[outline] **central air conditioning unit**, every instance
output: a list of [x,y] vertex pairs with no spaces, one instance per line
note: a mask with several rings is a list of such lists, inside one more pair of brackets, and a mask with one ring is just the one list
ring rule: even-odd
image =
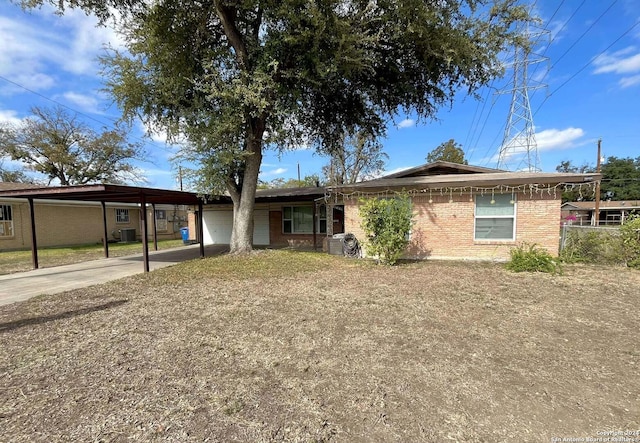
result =
[[135,228],[127,228],[123,229],[120,229],[120,241],[123,242],[135,242],[136,240],[136,232]]

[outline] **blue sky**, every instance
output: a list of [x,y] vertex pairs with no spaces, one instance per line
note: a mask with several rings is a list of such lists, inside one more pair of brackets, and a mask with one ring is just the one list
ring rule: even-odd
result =
[[[603,156],[640,157],[640,2],[633,0],[596,1],[590,0],[538,0],[535,8],[549,34],[542,37],[535,51],[548,59],[530,67],[531,84],[544,86],[530,93],[541,170],[552,171],[564,159],[579,165],[585,163],[595,164],[597,139],[602,138]],[[107,28],[97,28],[95,19],[77,11],[69,11],[63,16],[55,16],[48,7],[28,13],[5,1],[0,5],[0,121],[17,121],[28,116],[31,106],[54,106],[59,103],[79,112],[86,123],[97,126],[110,125],[119,117],[119,111],[100,90],[102,83],[96,58],[101,54],[106,43],[116,46],[122,44],[117,34]],[[509,69],[506,77],[479,91],[480,101],[460,93],[451,107],[441,108],[436,120],[417,122],[415,115],[401,115],[389,124],[388,135],[383,144],[389,157],[385,170],[390,172],[424,163],[428,152],[443,142],[453,138],[462,145],[470,164],[495,167],[509,111],[511,96],[496,91],[509,88]],[[309,150],[302,149],[279,155],[267,151],[263,161],[261,178],[268,181],[280,177],[287,179],[297,177],[298,163],[302,176],[320,172],[327,159]],[[149,161],[137,164],[151,187],[177,188],[175,173],[169,161],[176,149],[165,144],[161,134],[145,141]],[[138,141],[144,133],[140,124],[132,134]],[[4,168],[20,166],[4,158]]]

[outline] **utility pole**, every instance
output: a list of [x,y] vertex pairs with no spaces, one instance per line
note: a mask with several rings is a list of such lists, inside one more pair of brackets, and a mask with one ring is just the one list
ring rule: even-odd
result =
[[[598,179],[596,183],[595,190],[595,204],[593,222],[592,224],[595,226],[599,226],[600,204],[600,179]],[[597,154],[596,173],[600,175],[601,169],[601,139],[598,139],[597,150]]]
[[180,191],[183,191],[183,182],[182,169],[180,165],[179,168],[178,174],[179,182]]

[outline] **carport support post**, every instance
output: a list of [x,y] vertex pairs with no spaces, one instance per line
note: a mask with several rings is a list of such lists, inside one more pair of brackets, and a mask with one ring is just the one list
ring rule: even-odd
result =
[[141,196],[141,207],[142,229],[142,234],[143,254],[144,268],[144,272],[149,272],[149,250],[147,240],[147,221],[146,202],[146,198],[143,193]]
[[28,200],[30,211],[31,233],[32,262],[33,269],[39,269],[37,246],[36,231],[35,219],[34,204],[33,198],[28,198]]
[[313,226],[312,230],[313,234],[313,245],[314,251],[317,251],[317,224],[319,223],[319,219],[317,219],[318,215],[316,202],[314,200],[312,208],[313,213],[312,214]]
[[199,240],[200,257],[203,258],[205,257],[204,251],[204,247],[203,224],[203,206],[202,202],[198,202],[198,218],[197,227],[198,231],[197,235]]
[[109,258],[108,238],[107,229],[106,205],[104,201],[101,201],[102,214],[103,218],[103,245],[105,258]]

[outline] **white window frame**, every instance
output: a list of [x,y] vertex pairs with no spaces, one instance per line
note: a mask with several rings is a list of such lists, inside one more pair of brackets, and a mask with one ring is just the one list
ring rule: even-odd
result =
[[115,215],[116,223],[119,224],[126,224],[130,223],[130,216],[129,209],[127,208],[116,208],[115,211]]
[[[486,194],[483,196],[477,194],[474,203],[474,241],[483,242],[512,242],[516,240],[517,210],[517,200],[515,195],[509,194],[500,194],[488,195]],[[511,238],[489,238],[477,237],[477,219],[512,219],[513,223],[512,234]],[[510,215],[478,215],[478,202],[479,198],[490,198],[494,200],[497,198],[508,198],[512,201],[513,213]]]
[[14,235],[13,212],[12,205],[4,204],[0,204],[0,238],[6,238],[13,237]]

